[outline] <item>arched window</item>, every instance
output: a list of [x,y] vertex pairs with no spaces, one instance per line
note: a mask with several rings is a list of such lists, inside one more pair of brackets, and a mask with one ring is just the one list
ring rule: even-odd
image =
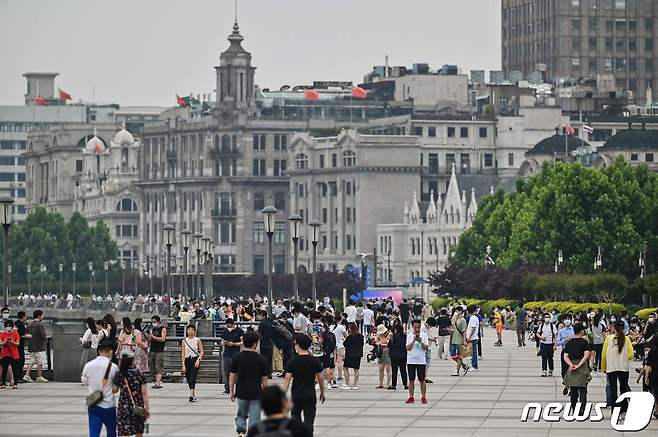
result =
[[221,140],[221,147],[222,151],[229,151],[231,147],[231,138],[228,136],[230,135],[222,135]]
[[296,169],[306,169],[308,165],[308,159],[307,155],[302,153],[303,154],[298,154],[295,159],[296,161]]
[[124,198],[117,203],[116,207],[116,211],[121,212],[137,212],[138,210],[137,205],[135,201],[129,198]]
[[352,151],[347,151],[343,152],[343,166],[346,167],[351,167],[356,166],[356,154]]
[[220,139],[219,135],[215,135],[214,138],[214,143],[213,141],[214,147],[215,149],[219,149],[220,143]]

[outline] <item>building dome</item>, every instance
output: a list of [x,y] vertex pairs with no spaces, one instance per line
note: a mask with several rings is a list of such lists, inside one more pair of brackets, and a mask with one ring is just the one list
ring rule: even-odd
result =
[[606,141],[604,145],[599,148],[600,151],[626,149],[649,149],[658,150],[658,131],[644,129],[644,127],[640,129],[633,129],[630,126],[628,129],[619,131],[613,136]]
[[121,129],[115,135],[112,142],[116,145],[134,145],[134,138],[132,134],[126,129],[124,124]]
[[94,132],[94,136],[86,142],[85,151],[88,153],[103,153],[105,150],[105,144]]
[[[526,153],[526,155],[552,155],[556,153],[564,154],[565,148],[565,136],[557,134],[542,140]],[[567,144],[566,147],[569,152],[574,151],[579,147],[589,146],[589,144],[580,138],[568,135],[566,140]]]

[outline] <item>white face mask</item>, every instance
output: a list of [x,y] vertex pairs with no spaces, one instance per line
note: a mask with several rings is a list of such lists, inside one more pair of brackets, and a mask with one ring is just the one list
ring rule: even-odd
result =
[[5,328],[7,332],[11,332],[13,329],[13,327],[7,327]]
[[9,317],[9,313],[2,313],[2,318],[4,319],[8,319]]
[[549,317],[545,317],[544,320],[545,323],[547,323],[551,320],[550,319]]
[[654,317],[649,317],[648,320],[649,323],[653,323],[655,321]]

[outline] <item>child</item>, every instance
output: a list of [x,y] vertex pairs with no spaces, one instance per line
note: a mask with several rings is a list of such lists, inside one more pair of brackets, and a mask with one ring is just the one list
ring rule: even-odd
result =
[[8,371],[11,366],[14,381],[11,383],[12,389],[18,389],[16,382],[19,374],[20,376],[19,361],[20,357],[18,349],[20,338],[18,332],[14,330],[14,323],[10,320],[5,320],[4,325],[4,331],[0,335],[0,364],[2,368],[2,377],[0,383],[0,389],[5,389],[7,382]]

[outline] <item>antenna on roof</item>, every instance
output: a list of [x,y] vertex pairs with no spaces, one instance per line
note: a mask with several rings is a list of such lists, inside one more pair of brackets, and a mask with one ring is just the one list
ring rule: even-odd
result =
[[235,21],[237,24],[238,18],[237,20],[238,14],[238,0],[235,0],[234,12],[235,16]]

